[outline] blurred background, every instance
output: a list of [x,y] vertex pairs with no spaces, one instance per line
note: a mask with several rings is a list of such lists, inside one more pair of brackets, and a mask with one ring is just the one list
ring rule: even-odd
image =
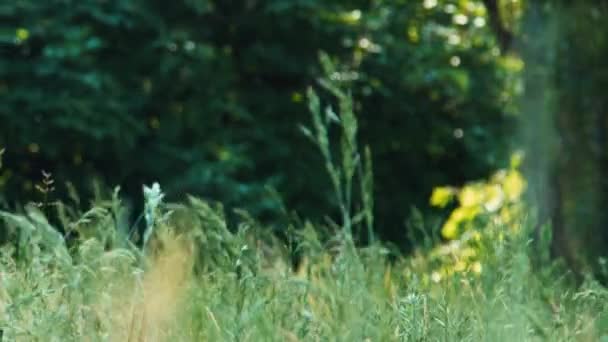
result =
[[[439,229],[453,207],[435,208],[428,202],[434,189],[444,186],[461,186],[513,166],[513,153],[524,153],[522,169],[528,184],[527,200],[538,210],[538,224],[553,223],[553,252],[577,267],[592,266],[608,245],[606,200],[608,185],[603,175],[608,171],[608,118],[606,114],[608,75],[607,1],[513,0],[254,0],[229,1],[193,0],[17,0],[0,2],[0,147],[5,149],[0,177],[0,205],[11,208],[49,196],[66,201],[72,189],[84,200],[94,197],[95,191],[120,185],[123,195],[141,204],[141,186],[158,180],[172,201],[190,194],[221,202],[228,208],[243,208],[276,230],[292,211],[316,221],[335,214],[332,191],[322,158],[298,128],[309,123],[306,88],[318,88],[317,79],[327,76],[351,91],[359,123],[361,144],[369,145],[373,154],[376,234],[405,252],[412,248],[408,222],[423,214],[430,231]],[[325,52],[337,67],[331,75],[323,75],[318,53]],[[43,170],[51,174],[56,183],[51,194],[39,191],[44,179]]]

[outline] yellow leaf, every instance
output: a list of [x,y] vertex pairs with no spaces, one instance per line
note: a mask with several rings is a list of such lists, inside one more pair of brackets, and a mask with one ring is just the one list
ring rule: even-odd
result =
[[435,207],[443,208],[451,201],[454,195],[454,190],[449,187],[437,187],[433,189],[433,191],[430,200],[430,204]]
[[459,228],[462,222],[469,222],[473,220],[478,215],[480,211],[480,207],[459,207],[454,210],[442,228],[442,235],[445,239],[452,240],[458,238],[460,234]]
[[456,239],[458,235],[458,225],[457,223],[452,221],[453,220],[448,220],[444,225],[441,232],[442,236],[446,239],[451,240]]
[[457,222],[455,223],[460,223],[464,221],[470,221],[474,219],[478,214],[480,211],[479,207],[460,207],[455,209],[452,213],[450,217],[450,220]]
[[516,169],[520,167],[523,161],[524,155],[522,151],[513,153],[510,159],[510,165],[512,169]]
[[503,186],[504,191],[507,197],[511,201],[515,201],[519,199],[525,189],[526,184],[524,179],[520,172],[515,170],[511,170],[504,179]]
[[16,31],[16,36],[19,41],[24,41],[28,39],[30,35],[28,30],[24,28],[18,28]]
[[504,198],[504,194],[500,186],[494,184],[490,184],[485,187],[485,193],[486,197],[484,203],[484,207],[487,211],[491,212],[495,212],[502,206]]
[[479,205],[483,202],[484,198],[484,194],[482,190],[477,186],[473,185],[469,185],[464,187],[460,192],[458,197],[460,202],[461,206],[466,207],[471,207]]

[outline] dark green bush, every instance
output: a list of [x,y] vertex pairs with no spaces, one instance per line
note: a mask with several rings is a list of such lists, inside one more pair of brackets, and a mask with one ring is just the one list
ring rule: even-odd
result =
[[43,170],[52,172],[57,182],[56,196],[62,196],[64,182],[70,180],[82,191],[96,177],[111,186],[120,184],[129,196],[139,196],[141,183],[162,182],[170,198],[192,193],[221,201],[229,207],[245,207],[263,219],[274,219],[281,203],[269,188],[276,188],[288,206],[317,219],[330,207],[327,180],[317,155],[297,129],[299,123],[307,123],[305,91],[321,74],[317,57],[320,49],[328,54],[340,70],[329,76],[353,89],[356,111],[360,113],[361,136],[374,152],[377,198],[377,220],[383,236],[397,240],[405,238],[403,223],[411,205],[424,205],[433,186],[483,177],[502,164],[511,123],[514,70],[500,57],[491,31],[483,23],[488,20],[481,1],[438,1],[435,7],[412,1],[340,1],[314,0],[216,1],[22,0],[0,6],[0,16],[5,28],[1,33],[0,86],[0,146],[5,146],[4,194],[13,201],[37,199],[33,192]]

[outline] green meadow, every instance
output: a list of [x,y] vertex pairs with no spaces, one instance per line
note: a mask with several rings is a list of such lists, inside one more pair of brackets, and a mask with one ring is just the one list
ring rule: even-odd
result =
[[320,341],[571,341],[608,342],[608,180],[608,99],[605,95],[608,51],[608,2],[604,0],[173,0],[13,0],[0,3],[0,342],[9,341]]

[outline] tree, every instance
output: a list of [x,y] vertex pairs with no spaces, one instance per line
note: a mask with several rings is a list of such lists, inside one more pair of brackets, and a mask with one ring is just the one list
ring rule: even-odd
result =
[[606,141],[608,126],[605,113],[608,104],[600,89],[604,88],[605,57],[608,52],[606,32],[599,23],[608,13],[604,2],[586,1],[573,2],[549,1],[527,1],[525,14],[518,40],[519,48],[526,65],[525,80],[525,94],[522,99],[522,106],[525,141],[530,157],[528,163],[528,177],[531,185],[531,195],[539,209],[539,226],[550,223],[553,231],[552,253],[556,257],[563,257],[571,268],[579,272],[591,268],[599,270],[598,258],[603,256],[608,237],[604,228],[608,222],[604,205],[608,190],[604,175],[607,169],[608,151]]

